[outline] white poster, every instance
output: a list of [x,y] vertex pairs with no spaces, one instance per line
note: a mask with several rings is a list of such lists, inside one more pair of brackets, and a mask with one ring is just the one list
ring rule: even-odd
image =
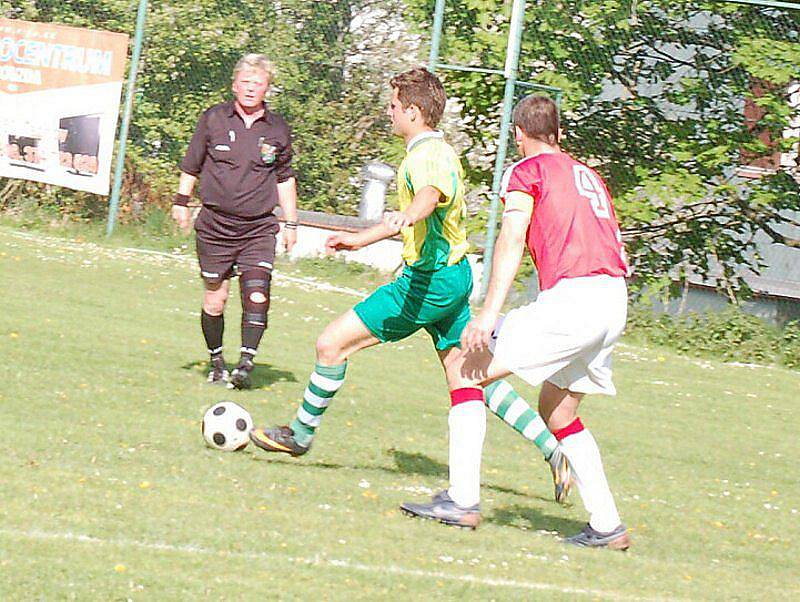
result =
[[0,176],[38,181],[104,195],[109,193],[111,165],[128,44],[128,35],[42,23],[0,18]]

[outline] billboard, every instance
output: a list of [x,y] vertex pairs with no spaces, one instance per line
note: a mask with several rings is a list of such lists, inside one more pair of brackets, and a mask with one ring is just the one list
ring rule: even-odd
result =
[[51,24],[0,18],[0,177],[22,178],[104,195],[109,193],[111,162],[128,46],[128,35]]

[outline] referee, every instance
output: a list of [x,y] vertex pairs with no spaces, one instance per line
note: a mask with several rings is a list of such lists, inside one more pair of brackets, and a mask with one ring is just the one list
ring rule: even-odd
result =
[[[235,100],[210,107],[201,115],[182,163],[179,185],[172,211],[173,218],[185,232],[192,226],[188,204],[198,178],[202,207],[195,223],[197,253],[205,289],[201,317],[201,325],[210,356],[208,382],[238,388],[250,388],[254,357],[266,327],[270,298],[270,283],[279,224],[273,210],[280,204],[285,219],[284,242],[287,252],[295,245],[297,228],[296,183],[291,165],[292,153],[290,128],[282,117],[268,109],[264,100],[274,76],[274,67],[264,55],[247,53],[234,67],[232,89]],[[240,361],[229,375],[223,357],[224,310],[230,289],[230,278],[239,275],[242,309]]]

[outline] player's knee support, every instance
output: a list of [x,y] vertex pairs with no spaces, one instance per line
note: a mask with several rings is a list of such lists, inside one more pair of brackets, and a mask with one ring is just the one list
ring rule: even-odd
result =
[[243,313],[242,317],[243,323],[253,326],[266,327],[270,300],[270,294],[271,272],[262,269],[244,271],[240,277],[240,285]]

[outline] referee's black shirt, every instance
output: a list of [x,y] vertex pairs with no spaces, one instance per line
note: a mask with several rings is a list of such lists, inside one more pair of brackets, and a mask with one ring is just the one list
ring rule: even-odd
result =
[[277,183],[286,181],[295,175],[291,167],[292,152],[290,127],[281,116],[265,108],[265,113],[248,128],[235,108],[234,101],[212,106],[202,114],[180,167],[183,172],[200,178],[199,194],[204,208],[224,218],[251,220],[271,215],[278,201]]

